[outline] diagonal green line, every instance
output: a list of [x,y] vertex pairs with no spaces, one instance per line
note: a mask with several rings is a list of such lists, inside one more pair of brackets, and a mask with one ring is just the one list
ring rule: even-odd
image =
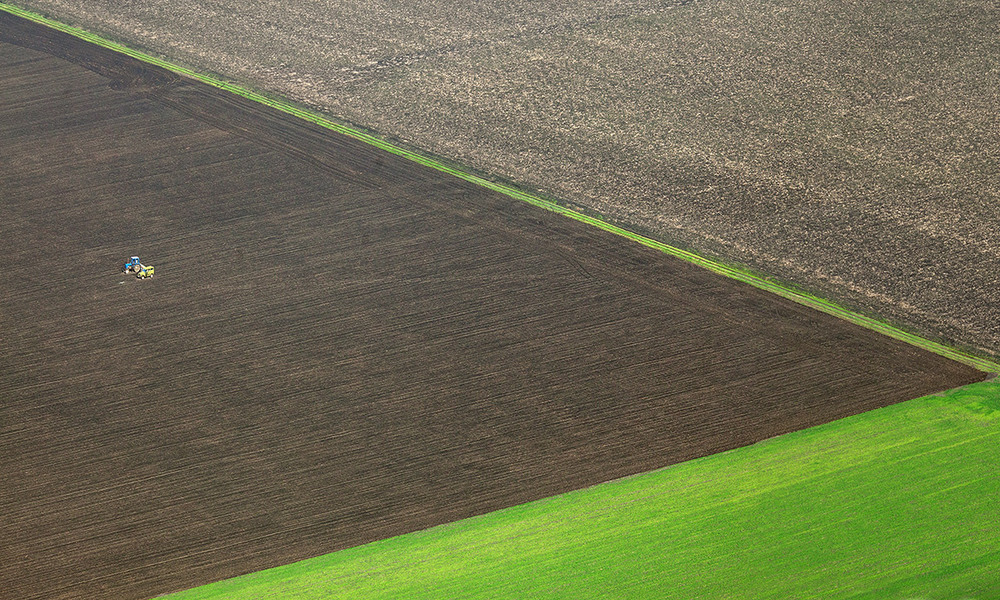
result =
[[540,197],[501,183],[488,180],[445,163],[437,159],[396,145],[355,128],[329,120],[317,113],[297,107],[286,101],[271,98],[241,86],[226,82],[127,47],[78,28],[67,25],[18,7],[0,1],[0,9],[7,12],[71,35],[97,45],[166,69],[293,115],[336,132],[359,140],[385,151],[544,209],[551,211],[624,237],[722,275],[774,293],[782,297],[973,367],[982,371],[993,373],[1000,372],[1000,363],[985,357],[975,355],[922,337],[838,305],[831,301],[795,289],[790,285],[769,280],[742,268],[725,264],[635,233],[597,218],[589,216]]

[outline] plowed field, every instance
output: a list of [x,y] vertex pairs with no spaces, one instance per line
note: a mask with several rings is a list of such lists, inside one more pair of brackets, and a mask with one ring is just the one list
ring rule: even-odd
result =
[[540,191],[660,241],[740,264],[938,341],[1000,358],[1000,212],[1000,17],[992,0],[545,0],[462,1],[420,0],[287,0],[251,3],[235,0],[176,0],[153,2],[110,0],[18,0],[14,3],[202,71],[299,101],[333,116]]
[[[411,531],[747,444],[800,428],[981,379],[979,372],[715,275],[638,245],[402,160],[304,122],[13,18],[0,15],[0,536],[0,598],[145,598]],[[135,253],[158,270],[150,281],[119,274],[120,264]]]

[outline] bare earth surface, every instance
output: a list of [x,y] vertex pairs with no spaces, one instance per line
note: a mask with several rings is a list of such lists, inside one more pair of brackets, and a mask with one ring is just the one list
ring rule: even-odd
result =
[[23,5],[184,63],[278,93],[424,149],[512,179],[658,239],[743,264],[933,338],[1000,355],[1000,215],[1000,12],[993,1],[935,0],[920,2],[806,0],[602,1],[586,0],[489,2],[420,0],[365,2],[286,0],[275,4],[217,1],[21,0]]
[[[15,599],[140,599],[286,563],[683,461],[983,378],[982,373],[716,275],[617,237],[415,165],[244,100],[192,83],[7,16],[0,16],[0,473],[0,597]],[[134,253],[157,268],[156,277],[143,281],[119,273],[121,261]]]

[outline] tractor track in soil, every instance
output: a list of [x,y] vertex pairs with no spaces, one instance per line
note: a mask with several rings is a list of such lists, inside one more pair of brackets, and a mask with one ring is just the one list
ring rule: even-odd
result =
[[[725,278],[584,224],[543,211],[281,113],[12,16],[0,14],[0,394],[0,540],[0,598],[145,598],[448,522],[701,456],[985,378],[986,374]],[[135,253],[157,270],[146,282],[118,274],[119,264]]]

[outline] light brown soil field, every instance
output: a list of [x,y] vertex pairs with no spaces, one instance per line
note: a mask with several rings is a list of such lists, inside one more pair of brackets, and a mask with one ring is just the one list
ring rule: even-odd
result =
[[[0,15],[0,479],[0,598],[32,599],[149,597],[411,531],[761,440],[774,435],[981,379],[984,374],[720,277],[638,245],[424,168],[252,103],[176,77],[9,16]],[[143,281],[119,273],[120,263],[134,253],[157,268],[156,277]]]
[[273,91],[489,173],[496,173],[592,210],[639,233],[742,264],[931,337],[1000,356],[1000,218],[995,207],[1000,205],[1000,19],[994,3],[981,0],[930,0],[914,3],[879,0],[615,0],[476,2],[429,0],[232,2],[224,1],[18,0],[26,6],[257,88]]

